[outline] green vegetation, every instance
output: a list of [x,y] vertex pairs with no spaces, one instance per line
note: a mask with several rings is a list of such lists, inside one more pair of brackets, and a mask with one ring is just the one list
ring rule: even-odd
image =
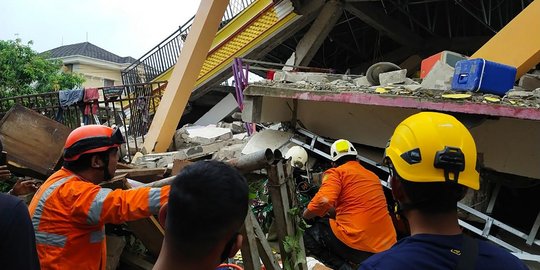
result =
[[76,86],[80,86],[84,82],[84,78],[78,74],[68,73],[62,72],[62,62],[58,60],[47,59],[47,56],[38,53],[31,48],[32,43],[31,41],[24,45],[19,38],[15,40],[0,40],[0,98],[3,98],[16,96],[49,92],[62,89],[70,89]]

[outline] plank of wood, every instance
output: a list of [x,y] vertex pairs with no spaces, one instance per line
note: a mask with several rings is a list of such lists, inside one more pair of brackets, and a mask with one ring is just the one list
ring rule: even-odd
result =
[[117,175],[123,174],[127,174],[127,177],[130,178],[140,176],[148,176],[157,175],[161,176],[168,170],[165,168],[135,168],[131,169],[117,169],[115,173]]
[[7,152],[8,161],[18,164],[44,176],[48,176],[56,170],[63,153],[63,147],[67,137],[71,131],[68,127],[20,105],[15,105],[4,117],[0,122],[0,135],[4,148],[3,150]]
[[172,169],[171,174],[173,176],[177,175],[183,168],[192,163],[191,161],[185,160],[174,160]]
[[[241,249],[244,268],[246,270],[256,270],[261,269],[261,267],[257,245],[257,239],[255,235],[253,224],[250,215],[248,214],[245,220],[244,225],[241,230],[242,236],[243,234],[244,240]],[[251,213],[251,209],[249,212]]]
[[98,185],[102,187],[102,188],[117,189],[127,189],[127,182],[126,175],[128,174],[122,174],[112,178],[110,181],[103,182]]
[[132,165],[120,162],[117,165],[117,169],[136,169],[136,167]]
[[266,270],[282,270],[272,252],[272,249],[269,244],[266,237],[261,228],[253,213],[250,208],[246,222],[249,218],[250,224],[253,228],[254,235],[257,241],[256,241],[258,249],[258,253],[264,265]]
[[161,250],[162,243],[164,238],[164,230],[157,220],[152,216],[145,219],[127,222],[128,227],[135,235],[153,255],[158,256]]
[[[291,258],[291,255],[285,251],[284,242],[286,236],[292,236],[298,233],[295,226],[295,220],[288,214],[293,202],[295,195],[293,195],[294,187],[290,166],[286,166],[283,160],[281,160],[276,164],[267,167],[268,175],[269,191],[272,199],[274,215],[277,228],[281,258],[283,262]],[[305,254],[302,236],[299,240],[300,248],[299,255],[305,258]],[[307,270],[307,266],[305,262],[299,264],[294,267],[295,270]]]
[[165,174],[166,174],[167,170],[166,168],[135,168],[133,169],[117,169],[115,173],[116,175],[123,174],[127,174],[127,178],[135,180],[144,183],[148,183],[153,182],[157,180],[162,179]]

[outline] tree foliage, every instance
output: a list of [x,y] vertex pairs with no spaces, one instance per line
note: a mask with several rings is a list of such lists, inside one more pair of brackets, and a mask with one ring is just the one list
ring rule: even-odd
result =
[[49,92],[61,89],[70,89],[74,87],[79,86],[84,82],[84,78],[78,74],[61,72],[62,63],[60,60],[46,59],[47,56],[39,54],[31,48],[32,43],[31,41],[24,45],[19,38],[15,40],[0,40],[0,98],[39,93]]

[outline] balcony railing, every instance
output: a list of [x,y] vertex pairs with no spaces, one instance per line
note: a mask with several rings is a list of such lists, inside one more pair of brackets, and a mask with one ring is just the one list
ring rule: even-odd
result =
[[[128,67],[122,71],[122,80],[124,85],[131,84],[150,82],[175,65],[191,27],[194,17],[191,19],[157,45]],[[231,20],[245,9],[256,0],[231,0],[226,10],[219,28],[223,27]]]
[[151,83],[147,83],[97,88],[100,93],[100,97],[97,102],[97,110],[94,114],[91,109],[85,112],[85,107],[91,104],[81,102],[65,107],[60,107],[59,92],[52,92],[30,95],[12,97],[0,99],[0,118],[4,116],[13,105],[19,104],[40,113],[65,125],[73,129],[84,124],[101,124],[110,126],[115,125],[121,129],[125,137],[127,142],[126,146],[122,148],[122,154],[129,161],[131,161],[131,155],[143,148],[144,137],[150,126],[155,111],[160,101],[167,82],[155,82]]

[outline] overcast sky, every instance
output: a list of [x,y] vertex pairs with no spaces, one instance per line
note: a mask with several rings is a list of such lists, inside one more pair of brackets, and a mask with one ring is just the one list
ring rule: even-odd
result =
[[57,0],[0,0],[0,39],[4,40],[19,37],[25,42],[32,40],[35,44],[31,47],[39,52],[65,45],[88,41],[111,52],[123,57],[128,56],[139,58],[182,25],[196,13],[200,0]]

